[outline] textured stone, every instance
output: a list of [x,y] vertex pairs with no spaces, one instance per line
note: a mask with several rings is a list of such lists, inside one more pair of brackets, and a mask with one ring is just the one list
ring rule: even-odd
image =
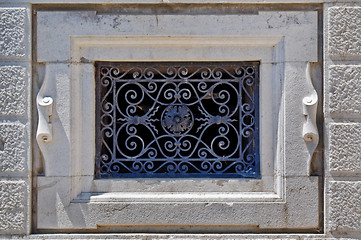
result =
[[0,181],[0,230],[4,231],[25,230],[25,203],[26,183],[23,181],[8,181]]
[[329,67],[329,103],[330,113],[349,114],[361,114],[361,65],[334,65]]
[[25,113],[26,99],[25,91],[26,87],[26,68],[19,66],[1,66],[0,69],[0,115],[22,115]]
[[343,55],[356,56],[361,55],[361,7],[331,7],[328,11],[328,50],[330,55],[337,55],[341,56]]
[[5,57],[25,57],[25,14],[26,16],[25,8],[0,8],[0,56]]
[[361,231],[361,182],[341,181],[337,182],[330,182],[329,193],[329,225],[331,231],[350,231],[354,230],[357,231]]
[[330,141],[330,158],[329,156],[330,162],[329,166],[331,171],[352,171],[359,172],[361,169],[361,159],[360,155],[361,149],[361,124],[357,123],[350,123],[344,124],[330,124],[330,135],[329,133]]
[[25,141],[24,137],[25,125],[18,123],[0,123],[0,172],[24,172],[25,156]]

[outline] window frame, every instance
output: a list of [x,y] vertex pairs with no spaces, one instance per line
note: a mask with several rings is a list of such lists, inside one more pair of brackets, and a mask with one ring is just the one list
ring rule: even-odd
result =
[[[305,46],[303,41],[294,41],[294,36],[281,27],[265,31],[269,35],[233,36],[112,36],[66,35],[70,40],[70,49],[60,44],[60,51],[70,51],[69,62],[60,67],[56,61],[46,60],[46,54],[40,54],[38,61],[45,61],[47,74],[55,86],[63,81],[69,82],[68,89],[49,90],[49,94],[57,95],[56,108],[59,112],[70,109],[69,117],[64,123],[54,114],[54,143],[38,143],[45,161],[45,176],[38,176],[37,228],[57,230],[68,229],[89,229],[101,231],[113,231],[103,226],[112,225],[118,231],[155,231],[157,225],[165,225],[179,232],[184,226],[199,226],[199,229],[205,229],[212,225],[223,226],[223,230],[262,232],[271,229],[278,230],[302,228],[314,230],[318,228],[319,192],[319,177],[308,175],[306,147],[299,153],[289,141],[296,140],[299,147],[302,142],[295,133],[302,127],[302,121],[293,123],[292,119],[303,119],[302,105],[292,101],[285,101],[292,98],[290,92],[295,91],[292,85],[294,81],[303,85],[304,79],[304,61],[317,61],[317,24],[303,26],[310,31],[310,47],[300,55],[290,55],[289,50]],[[89,76],[94,76],[94,61],[260,61],[260,75],[263,83],[260,84],[261,120],[261,168],[262,179],[256,180],[186,180],[173,179],[159,180],[94,180],[94,164],[89,164],[90,159],[94,160],[94,131],[88,131],[94,128],[94,79],[89,80]],[[67,140],[69,145],[69,155],[59,156],[58,151],[62,149]],[[65,139],[59,139],[60,126],[66,126]],[[317,12],[310,11],[309,15],[317,22]],[[295,159],[291,157],[296,151],[300,155]],[[262,18],[274,14],[268,11]],[[253,214],[261,209],[264,214]],[[265,159],[262,154],[273,156]]]
[[[240,57],[242,53],[256,38],[252,37],[237,37],[193,36],[190,41],[189,37],[171,37],[153,36],[149,37],[139,36],[115,37],[110,38],[100,37],[80,37],[72,37],[72,58],[78,63],[70,66],[70,72],[82,75],[72,75],[72,79],[80,79],[79,85],[74,85],[70,87],[75,91],[73,95],[78,95],[78,101],[84,104],[77,109],[73,108],[72,113],[83,112],[76,118],[80,119],[75,123],[84,123],[73,126],[74,132],[79,131],[75,136],[81,136],[79,143],[88,143],[73,149],[74,156],[80,151],[82,156],[79,168],[85,170],[80,174],[74,171],[73,175],[82,175],[81,183],[91,181],[92,188],[88,192],[98,192],[105,188],[109,192],[130,192],[139,191],[131,185],[139,185],[135,179],[122,179],[126,186],[117,187],[105,179],[93,179],[94,168],[80,166],[88,166],[89,159],[94,159],[95,152],[88,150],[96,148],[95,143],[94,129],[95,123],[94,116],[85,115],[87,113],[94,113],[95,106],[94,97],[95,79],[90,87],[88,77],[83,74],[95,71],[93,62],[102,59],[109,59],[108,43],[112,47],[110,51],[116,49],[123,58],[117,57],[117,62],[179,62],[196,61],[205,50],[208,42],[209,46],[214,49],[218,47],[228,48],[228,52],[234,52],[222,58],[215,58],[202,59],[202,62],[208,62],[235,61],[246,61]],[[205,191],[220,192],[227,192],[231,187],[235,193],[245,193],[245,199],[249,199],[248,192],[257,199],[269,199],[273,201],[283,199],[278,195],[280,186],[277,181],[279,177],[275,172],[282,172],[281,162],[277,167],[276,152],[276,144],[282,144],[272,140],[277,131],[274,126],[278,120],[277,115],[280,97],[276,92],[280,92],[281,85],[277,83],[277,79],[271,79],[271,72],[281,72],[282,59],[277,59],[274,64],[272,57],[278,55],[278,51],[283,51],[283,36],[257,37],[257,43],[251,46],[260,50],[249,56],[248,61],[260,61],[260,75],[268,78],[259,86],[260,96],[259,101],[265,103],[260,105],[260,116],[269,114],[273,116],[272,120],[266,118],[260,119],[259,132],[260,136],[260,158],[265,160],[261,164],[261,178],[250,181],[245,181],[225,178],[221,179],[228,187],[215,184],[213,179],[200,179],[199,184],[205,186]],[[137,45],[147,47],[152,53],[153,59],[142,58],[137,59],[128,57],[125,51]],[[185,179],[178,179],[174,183],[173,178],[159,182],[159,191],[168,192],[177,185],[187,186],[190,182]],[[179,61],[178,57],[184,50],[192,48],[194,55]],[[157,55],[169,51],[169,45],[179,53],[171,54],[166,59],[157,58]],[[198,187],[192,187],[193,183],[190,187],[186,187],[182,192],[197,192]],[[151,187],[139,187],[143,192],[153,191]],[[91,63],[81,63],[82,58],[88,59]],[[79,191],[71,195],[82,198]],[[87,120],[87,125],[81,120],[84,115]],[[271,91],[269,90],[272,85],[278,85]],[[256,195],[255,191],[260,191],[262,195]],[[142,54],[143,48],[137,54]],[[152,182],[151,178],[145,182]],[[72,188],[76,189],[76,182]],[[83,97],[78,94],[83,92]],[[85,96],[86,100],[80,101]],[[104,41],[109,42],[104,45]],[[268,159],[267,155],[272,157]]]

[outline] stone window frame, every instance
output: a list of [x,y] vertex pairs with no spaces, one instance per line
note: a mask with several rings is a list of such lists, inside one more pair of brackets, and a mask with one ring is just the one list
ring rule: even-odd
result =
[[[186,186],[189,182],[179,183],[150,181],[145,184],[120,180],[125,188],[132,191],[126,194],[116,194],[119,190],[114,182],[96,183],[93,179],[94,172],[88,162],[92,155],[85,146],[93,146],[94,142],[88,134],[92,134],[87,127],[83,128],[79,124],[82,118],[88,117],[87,113],[84,99],[94,99],[92,91],[85,91],[88,77],[93,75],[93,61],[102,60],[119,60],[119,51],[114,51],[114,46],[130,49],[135,46],[149,47],[153,44],[156,48],[167,46],[180,46],[184,49],[191,48],[198,45],[200,49],[204,46],[215,46],[220,50],[229,47],[228,53],[239,47],[243,54],[248,54],[246,60],[236,57],[232,60],[240,61],[253,60],[261,61],[261,66],[265,66],[267,56],[272,66],[268,72],[272,72],[271,82],[275,80],[274,76],[279,76],[283,79],[282,73],[286,59],[284,53],[287,36],[236,37],[196,36],[188,37],[126,36],[128,37],[70,36],[71,45],[70,68],[70,77],[72,84],[69,94],[72,98],[71,113],[71,141],[74,145],[69,157],[68,167],[71,171],[68,177],[57,178],[38,177],[39,188],[38,197],[45,204],[48,200],[41,197],[50,194],[60,194],[60,201],[67,209],[60,210],[60,214],[67,214],[79,212],[83,208],[96,212],[92,206],[98,206],[107,212],[115,205],[116,209],[126,207],[129,202],[138,207],[146,205],[152,209],[156,209],[155,205],[160,204],[169,209],[173,209],[171,202],[181,202],[186,201],[190,204],[201,206],[205,204],[218,205],[223,209],[227,205],[234,210],[238,207],[244,205],[255,207],[251,202],[259,202],[260,205],[275,204],[280,206],[284,204],[289,207],[293,206],[291,217],[299,216],[299,212],[310,203],[318,203],[318,191],[313,190],[318,188],[318,177],[306,176],[302,170],[299,177],[306,181],[301,183],[296,179],[288,178],[283,169],[284,165],[285,151],[278,154],[272,153],[277,157],[270,162],[275,162],[275,168],[268,166],[272,173],[272,184],[259,193],[250,192],[247,194],[240,189],[230,195],[226,188],[217,187],[218,193],[213,192],[196,194],[192,191],[178,194],[171,192],[160,194],[156,192],[148,192],[152,184],[159,184],[163,190],[171,189],[175,186]],[[284,100],[279,92],[272,97],[271,104],[279,103],[282,107],[279,120],[271,123],[272,134],[267,136],[274,136],[279,133],[277,142],[273,141],[271,145],[281,147],[284,143],[282,123],[285,113],[283,107]],[[53,218],[47,227],[47,217],[41,220],[42,228],[53,228],[57,229],[68,228],[96,228],[98,223],[91,220],[94,216],[91,212],[84,221],[76,222],[76,217],[70,221],[73,225],[55,223]],[[106,218],[103,213],[104,222],[100,224],[120,224],[119,221],[128,221],[132,224],[139,224],[139,220],[130,219],[122,215],[117,218]],[[251,47],[256,48],[262,46],[266,48],[266,54],[261,56],[252,55],[247,49]],[[251,220],[260,226],[277,227],[277,223],[273,226],[267,222],[263,216],[258,216]],[[301,194],[313,193],[303,199],[302,204],[290,192],[298,188],[302,189]],[[122,61],[144,61],[155,60],[132,56]],[[165,51],[158,51],[159,56],[154,58],[161,61],[173,59],[163,59]],[[203,187],[214,190],[210,187],[216,185],[213,181],[208,183],[201,183]],[[223,214],[217,221],[224,224],[235,224],[227,222]],[[48,75],[55,75],[50,63],[46,71]],[[214,221],[201,221],[196,224],[214,224]],[[211,61],[220,61],[225,59],[206,57]],[[293,219],[290,224],[295,229],[298,222]],[[192,58],[178,59],[173,61],[180,61],[197,60]],[[44,165],[49,166],[55,170],[55,165],[49,162]],[[46,211],[41,211],[38,217],[38,224],[40,219]],[[154,219],[146,224],[157,223],[160,219]],[[175,224],[191,224],[187,219],[183,219],[184,222]],[[44,152],[46,144],[39,143],[40,147]],[[278,117],[278,111],[273,111],[270,115]],[[142,193],[134,192],[134,184]],[[52,185],[52,187],[44,190],[41,186]],[[101,195],[99,188],[109,192]],[[302,221],[302,226],[308,226],[308,221]],[[258,225],[250,223],[242,222],[241,225]],[[290,205],[286,205],[289,198],[293,199]],[[311,57],[307,60],[316,61],[315,57]],[[177,44],[177,40],[182,40],[183,44]],[[260,180],[268,182],[265,176]],[[281,80],[280,90],[284,87]],[[253,229],[253,227],[246,227],[246,229]],[[140,211],[136,208],[131,211]],[[267,173],[267,169],[261,173]],[[211,44],[214,39],[216,43]],[[163,42],[159,40],[163,37]],[[229,59],[229,54],[225,58]],[[129,229],[129,225],[124,227]]]
[[[254,47],[260,51],[247,54],[252,59],[263,60],[263,65],[260,66],[260,75],[270,76],[269,71],[280,71],[280,63],[273,68],[269,63],[272,59],[272,55],[282,50],[283,36],[261,37],[222,37],[206,36],[188,38],[190,37],[154,37],[135,36],[133,37],[72,37],[71,52],[73,53],[71,57],[72,61],[79,64],[71,64],[71,73],[82,75],[73,75],[71,79],[81,79],[78,86],[73,84],[74,96],[81,92],[76,102],[84,102],[82,106],[75,106],[72,111],[78,120],[73,127],[74,131],[83,130],[74,135],[81,136],[79,143],[88,143],[76,146],[73,152],[74,156],[80,152],[83,156],[80,163],[70,166],[75,170],[70,176],[81,175],[79,182],[83,184],[91,183],[92,187],[91,191],[98,192],[102,189],[112,192],[122,191],[132,193],[135,189],[134,184],[140,189],[135,191],[155,191],[148,187],[140,186],[139,181],[128,179],[126,185],[121,187],[114,186],[110,187],[109,181],[102,179],[93,180],[94,166],[88,166],[89,159],[94,159],[95,153],[95,140],[94,133],[95,119],[88,121],[80,120],[84,117],[91,119],[83,113],[95,112],[94,92],[85,90],[83,84],[88,84],[87,80],[89,72],[94,72],[94,61],[98,59],[109,59],[112,53],[117,56],[117,61],[131,62],[150,61],[144,58],[120,59],[119,56],[127,56],[122,52],[137,46],[145,46],[149,48],[153,56],[169,52],[169,47],[161,47],[176,45],[177,51],[182,51],[187,48],[193,48],[192,57],[183,59],[179,61],[192,61],[196,60],[193,56],[200,55],[209,47],[216,48],[221,45],[224,49],[228,45],[227,52],[233,52],[232,56],[227,55],[227,59],[232,58],[233,62],[237,60],[244,50],[252,41]],[[238,189],[233,191],[241,193],[238,198],[248,198],[273,201],[282,201],[282,183],[279,183],[281,175],[274,176],[274,172],[282,172],[282,163],[276,163],[274,158],[265,156],[275,156],[276,143],[271,139],[276,133],[274,126],[278,120],[276,113],[268,104],[280,101],[278,93],[272,94],[269,90],[274,83],[272,77],[266,79],[267,85],[260,86],[260,102],[268,103],[260,106],[262,115],[273,115],[272,121],[260,121],[260,145],[273,146],[273,148],[260,148],[260,157],[264,159],[261,165],[262,178],[250,181],[234,180],[223,180],[223,184],[230,183],[229,188]],[[192,184],[188,187],[190,181],[185,179],[177,179],[176,182],[160,181],[158,188],[165,192],[171,190],[176,185],[181,185],[190,192],[196,191]],[[230,191],[223,186],[214,184],[214,180],[204,180],[200,179],[198,184],[217,192],[223,192]],[[74,191],[72,197],[85,198],[81,193],[78,180],[70,187]],[[153,61],[176,61],[180,58],[173,58],[170,56],[179,56],[179,54],[169,54],[168,59],[163,59],[159,56]],[[209,58],[204,60],[212,62],[226,60],[221,58]],[[249,197],[245,193],[253,190],[261,191],[260,195],[251,192]],[[82,63],[85,57],[90,63]],[[84,96],[87,101],[80,101]],[[115,48],[107,48],[108,44]],[[241,50],[235,51],[238,46]],[[155,180],[149,180],[145,182],[152,182]],[[281,58],[276,62],[282,62]],[[87,144],[92,145],[90,149]],[[85,126],[84,122],[89,122]],[[207,195],[202,198],[207,199]],[[80,112],[84,114],[75,114]],[[94,84],[91,89],[95,88]]]

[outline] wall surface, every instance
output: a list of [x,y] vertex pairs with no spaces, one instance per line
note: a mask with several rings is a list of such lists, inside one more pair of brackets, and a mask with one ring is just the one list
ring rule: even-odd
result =
[[[321,0],[230,0],[226,1],[186,0],[169,1],[157,0],[128,1],[122,0],[78,0],[0,0],[0,239],[306,239],[361,239],[361,68],[361,1]],[[36,92],[31,89],[36,89],[32,76],[32,53],[35,47],[31,42],[34,32],[32,7],[56,3],[59,7],[63,4],[68,7],[75,3],[90,4],[99,3],[103,4],[114,3],[149,3],[162,5],[163,2],[174,3],[257,3],[261,5],[269,3],[278,4],[284,3],[295,4],[300,7],[318,4],[323,12],[319,32],[320,49],[323,56],[323,115],[319,122],[323,122],[323,139],[324,181],[320,183],[324,193],[321,205],[320,233],[308,233],[300,229],[294,229],[288,233],[238,234],[99,234],[92,233],[82,234],[39,233],[34,226],[33,201],[36,190],[33,191],[32,174],[33,162],[38,153],[33,149],[35,137],[33,117]]]

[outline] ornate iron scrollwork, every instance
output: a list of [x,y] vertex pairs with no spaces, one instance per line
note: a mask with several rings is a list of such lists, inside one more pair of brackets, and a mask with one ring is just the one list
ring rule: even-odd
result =
[[242,177],[250,177],[257,178],[259,174],[258,113],[258,62],[224,63],[133,63],[129,64],[121,63],[96,62],[97,96],[97,144],[96,177]]

